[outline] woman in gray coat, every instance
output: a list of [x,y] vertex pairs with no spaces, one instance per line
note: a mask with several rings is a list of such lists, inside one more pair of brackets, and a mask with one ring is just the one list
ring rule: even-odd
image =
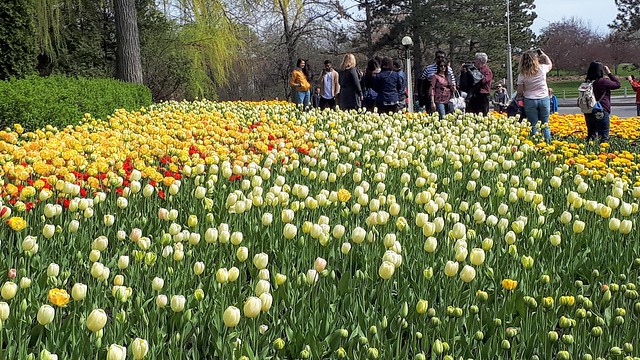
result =
[[340,109],[345,110],[359,109],[361,107],[362,93],[360,82],[360,77],[356,68],[356,60],[354,55],[348,52],[344,57],[341,67],[344,69],[340,72],[339,81],[340,85],[339,104]]

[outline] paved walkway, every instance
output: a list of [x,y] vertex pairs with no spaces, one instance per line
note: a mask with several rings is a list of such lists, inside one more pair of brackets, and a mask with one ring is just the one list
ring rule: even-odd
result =
[[[613,106],[636,106],[635,98],[635,94],[634,96],[612,96],[611,100]],[[564,99],[558,98],[558,107],[577,107],[577,98],[568,99]]]

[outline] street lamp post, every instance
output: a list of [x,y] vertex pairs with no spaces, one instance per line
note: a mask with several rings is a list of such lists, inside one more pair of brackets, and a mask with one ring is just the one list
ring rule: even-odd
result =
[[513,90],[513,84],[512,61],[512,51],[510,39],[510,2],[511,1],[507,0],[507,13],[506,17],[507,21],[507,82],[506,86],[507,88],[508,96],[511,97]]
[[412,37],[406,36],[402,38],[402,44],[405,48],[406,68],[407,85],[408,97],[408,112],[414,112],[413,91],[413,82],[412,78],[413,76],[411,64],[410,53],[410,48],[413,44]]

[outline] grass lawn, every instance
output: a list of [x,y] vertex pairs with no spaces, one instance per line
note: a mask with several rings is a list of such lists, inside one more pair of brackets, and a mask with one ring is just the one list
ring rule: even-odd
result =
[[[556,95],[560,98],[564,97],[569,98],[576,98],[578,94],[578,87],[583,82],[584,74],[573,71],[560,70],[559,73],[560,77],[556,76],[558,74],[554,68],[548,78],[548,84],[554,91]],[[633,70],[633,64],[622,64],[618,66],[617,74],[622,86],[619,90],[613,91],[613,95],[618,96],[625,95],[625,87],[627,96],[634,96],[634,92],[626,79],[627,76],[632,75],[640,77],[639,70]],[[571,78],[571,80],[567,80],[567,78]]]

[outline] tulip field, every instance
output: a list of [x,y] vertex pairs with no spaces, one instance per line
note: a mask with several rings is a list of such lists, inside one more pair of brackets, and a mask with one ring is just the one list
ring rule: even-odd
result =
[[582,115],[552,115],[550,122],[554,142],[528,137],[529,125],[496,113],[483,117],[458,112],[440,120],[423,113],[383,115],[363,112],[302,111],[285,102],[195,102],[167,102],[134,112],[119,110],[103,121],[86,115],[82,125],[26,132],[18,125],[0,132],[0,359],[640,359],[640,215],[639,118],[612,118],[612,143],[586,142]]

